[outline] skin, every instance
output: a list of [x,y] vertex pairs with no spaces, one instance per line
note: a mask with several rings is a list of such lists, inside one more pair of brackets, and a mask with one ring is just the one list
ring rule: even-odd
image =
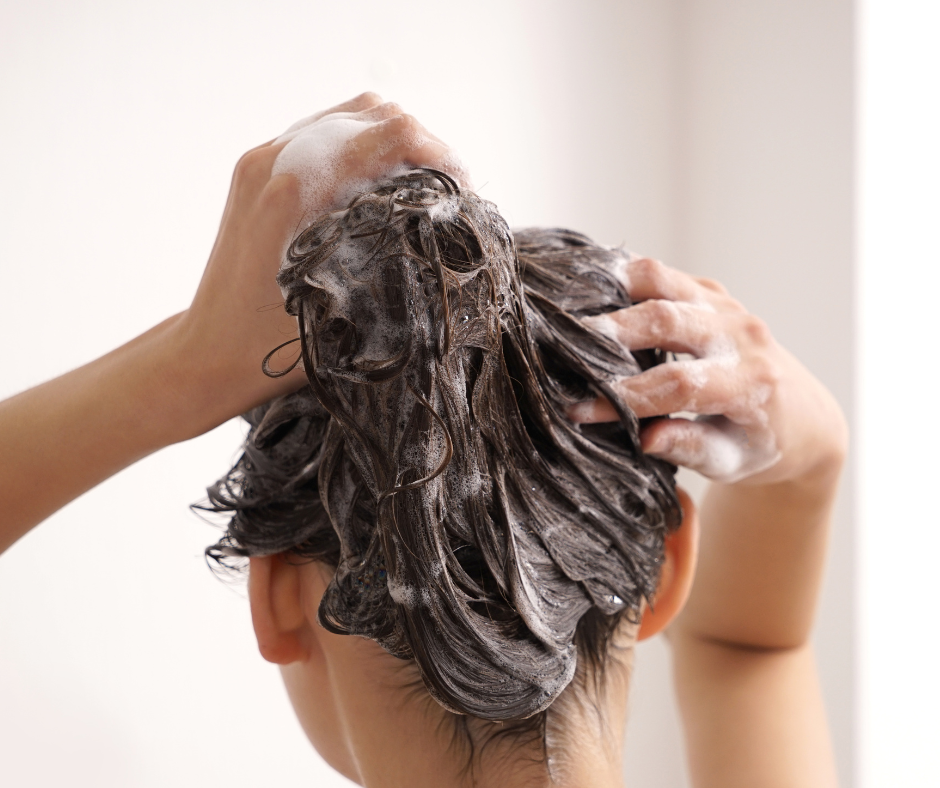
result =
[[[305,217],[296,180],[290,175],[271,177],[274,162],[282,146],[268,143],[245,153],[236,166],[219,233],[191,306],[120,348],[76,370],[0,403],[0,501],[3,513],[0,537],[1,551],[59,508],[130,464],[167,445],[196,437],[254,406],[301,386],[305,380],[301,369],[277,380],[263,375],[260,362],[272,348],[298,335],[294,319],[277,307],[284,302],[275,280],[284,247]],[[376,94],[367,93],[323,113],[356,112],[370,124],[344,148],[331,181],[375,179],[398,165],[440,166],[449,149],[395,104],[384,104]],[[307,208],[314,213],[335,209],[333,194],[326,192]],[[285,350],[284,367],[294,358]]]
[[[691,360],[664,365],[622,382],[623,394],[642,418],[686,411],[705,420],[657,420],[642,435],[644,450],[716,478],[701,510],[701,546],[695,506],[683,495],[684,524],[669,540],[659,590],[640,625],[621,629],[600,687],[572,686],[557,700],[560,721],[551,731],[555,759],[552,783],[531,746],[505,741],[485,750],[469,776],[450,735],[450,716],[414,686],[414,669],[361,638],[333,636],[316,625],[316,609],[330,574],[318,564],[299,564],[279,555],[252,560],[249,588],[254,626],[262,656],[279,664],[302,726],[327,761],[348,777],[367,786],[557,785],[606,787],[622,784],[621,754],[633,642],[665,630],[674,655],[675,681],[684,723],[693,783],[699,788],[746,786],[828,788],[837,784],[809,636],[820,585],[832,505],[846,449],[845,422],[830,394],[720,284],[687,276],[652,260],[634,260],[624,268],[625,283],[639,306],[611,315],[599,326],[632,349],[659,347],[693,355]],[[251,407],[303,384],[302,371],[272,380],[261,373],[260,358],[296,334],[295,321],[275,306],[283,301],[274,280],[285,244],[303,222],[338,206],[330,187],[301,204],[297,182],[290,174],[271,176],[281,144],[268,143],[248,152],[237,164],[218,237],[191,306],[122,347],[84,367],[0,403],[0,549],[4,549],[66,503],[138,459],[171,444],[195,437]],[[349,113],[366,124],[331,162],[324,184],[375,179],[398,165],[452,167],[448,149],[413,118],[371,93],[321,113]],[[610,404],[600,400],[575,406],[569,417],[582,423],[612,419]],[[294,356],[288,348],[272,362],[289,365]],[[486,724],[471,720],[471,728],[482,733]]]
[[[640,418],[684,411],[709,417],[703,422],[674,419],[655,422],[642,435],[643,450],[710,475],[711,441],[737,431],[747,442],[741,458],[753,468],[734,483],[713,483],[701,510],[702,535],[698,569],[688,603],[667,634],[673,652],[676,688],[685,728],[691,772],[695,786],[835,786],[837,782],[810,638],[820,588],[834,500],[847,449],[847,427],[835,399],[797,360],[776,342],[763,322],[749,313],[716,282],[691,277],[652,260],[640,259],[626,265],[631,294],[642,305],[614,314],[618,339],[631,349],[659,347],[696,356],[691,361],[663,366],[622,382],[619,388]],[[578,406],[571,418],[585,422],[611,419],[610,404],[600,400]],[[730,350],[730,362],[716,365],[708,352],[716,344]],[[758,390],[760,397],[741,396]]]
[[[299,563],[279,555],[251,559],[249,590],[253,623],[261,655],[280,666],[291,701],[308,737],[327,762],[349,778],[365,786],[428,788],[469,784],[462,773],[462,752],[453,746],[453,718],[424,693],[408,691],[420,678],[414,666],[393,658],[372,641],[331,634],[317,624],[317,611],[332,570],[315,562]],[[604,788],[622,785],[622,754],[633,643],[659,633],[682,609],[691,589],[697,552],[698,526],[694,503],[680,490],[685,518],[683,526],[666,540],[666,560],[655,602],[655,614],[647,610],[639,627],[626,624],[618,634],[614,648],[619,654],[610,662],[601,691],[590,691],[571,685],[556,702],[564,717],[564,728],[559,732],[566,756],[554,783],[547,783],[538,748],[513,742],[484,751],[473,771],[477,786],[556,785]],[[493,726],[477,721],[480,733]],[[603,709],[603,724],[599,719],[594,707]]]

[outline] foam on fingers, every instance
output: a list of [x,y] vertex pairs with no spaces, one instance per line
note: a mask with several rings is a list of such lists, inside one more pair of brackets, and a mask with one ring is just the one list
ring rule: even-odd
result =
[[[612,383],[624,401],[641,419],[684,412],[698,413],[694,421],[686,419],[663,420],[650,428],[648,449],[657,456],[699,472],[713,480],[730,483],[752,476],[775,465],[781,457],[770,415],[774,387],[748,359],[742,359],[735,321],[718,323],[696,305],[655,300],[613,313],[586,319],[587,325],[631,349],[658,347],[675,351],[692,350],[698,358],[675,360]],[[572,406],[568,412],[570,420],[581,423],[616,421],[620,417],[607,399],[600,398]]]
[[656,260],[632,255],[628,255],[623,265],[616,273],[634,301],[645,301],[651,299],[688,302],[714,312],[714,308],[709,299],[709,293],[691,277],[683,272],[669,267]]
[[720,327],[713,310],[702,308],[699,304],[653,299],[615,312],[584,318],[582,322],[631,350],[655,348],[681,353],[691,353],[700,358],[727,356],[727,343],[715,343],[715,329]]
[[465,186],[470,183],[465,169],[456,155],[392,103],[370,106],[365,102],[363,111],[343,111],[309,116],[297,122],[275,140],[275,144],[286,143],[278,155],[271,176],[289,174],[299,182],[301,207],[308,220],[325,211],[344,207],[356,194],[370,191],[375,182],[398,175],[412,166],[430,166],[447,171]]
[[772,467],[781,458],[772,433],[758,429],[749,429],[722,416],[700,416],[693,421],[685,419],[674,419],[658,423],[654,428],[655,432],[648,449],[649,453],[676,464],[695,470],[710,479],[723,483],[734,483]]
[[276,140],[274,144],[288,142],[278,155],[273,168],[272,176],[287,174],[294,176],[299,184],[302,209],[307,216],[333,206],[341,195],[340,180],[343,173],[343,154],[350,142],[369,127],[368,122],[357,119],[350,113],[336,113],[312,121],[308,118],[295,124]]

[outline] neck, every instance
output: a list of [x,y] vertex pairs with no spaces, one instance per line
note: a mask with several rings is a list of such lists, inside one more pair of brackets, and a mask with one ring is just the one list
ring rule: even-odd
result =
[[544,749],[541,730],[515,731],[495,723],[458,717],[440,708],[420,687],[411,692],[398,690],[379,702],[374,686],[367,692],[365,704],[356,702],[347,693],[341,703],[347,718],[348,744],[362,783],[367,788],[521,788],[613,788],[623,785],[622,766],[623,715],[613,720],[608,709],[601,709],[573,691],[556,701],[548,715]]
[[[579,674],[549,709],[543,739],[542,730],[517,732],[503,725],[448,713],[429,696],[413,663],[391,657],[374,642],[352,636],[336,636],[315,625],[308,629],[305,659],[282,667],[285,683],[303,727],[322,756],[339,771],[367,788],[621,788],[622,784],[622,751],[634,632],[625,630],[619,644],[615,643],[601,683]],[[319,593],[311,597],[310,605],[319,604]]]
[[352,637],[339,637],[344,652],[331,656],[328,668],[334,701],[353,775],[365,788],[478,788],[613,788],[622,786],[622,746],[625,726],[628,666],[608,669],[603,688],[571,687],[557,699],[548,712],[544,738],[541,730],[514,731],[502,725],[450,714],[427,695],[412,663],[395,660],[373,643]]

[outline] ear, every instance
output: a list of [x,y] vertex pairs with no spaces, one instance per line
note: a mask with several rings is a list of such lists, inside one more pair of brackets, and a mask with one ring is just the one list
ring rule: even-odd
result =
[[638,641],[649,638],[665,629],[681,611],[690,593],[694,576],[698,552],[699,524],[695,504],[684,490],[677,488],[683,517],[680,527],[665,538],[665,555],[655,596],[651,604],[644,608],[637,636]]
[[306,622],[301,592],[300,567],[286,560],[283,554],[250,558],[249,583],[249,596],[253,625],[261,655],[270,662],[284,665],[302,660],[307,656],[302,635]]

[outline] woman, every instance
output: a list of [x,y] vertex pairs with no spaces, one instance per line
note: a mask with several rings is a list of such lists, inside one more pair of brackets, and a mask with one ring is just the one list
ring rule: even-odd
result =
[[[481,681],[456,681],[435,651],[416,655],[423,614],[363,629],[372,641],[336,633],[358,631],[336,580],[372,582],[386,569],[384,592],[400,610],[427,591],[438,567],[393,555],[397,542],[389,537],[372,575],[359,577],[348,568],[366,566],[351,526],[334,570],[315,549],[295,551],[321,560],[299,562],[285,546],[253,545],[244,530],[222,544],[220,552],[251,555],[250,594],[259,647],[266,658],[279,663],[302,725],[328,762],[363,785],[619,785],[621,744],[629,675],[629,648],[636,639],[668,628],[695,785],[834,785],[835,778],[808,635],[820,577],[830,509],[845,450],[845,426],[831,396],[718,284],[697,280],[648,260],[624,259],[607,270],[632,300],[585,312],[581,337],[624,362],[649,347],[693,355],[694,359],[664,364],[641,363],[625,377],[607,373],[592,381],[591,391],[607,396],[578,400],[571,386],[552,400],[572,423],[614,426],[570,428],[571,434],[590,434],[630,423],[646,457],[632,453],[648,480],[639,497],[657,503],[631,515],[654,525],[656,554],[620,593],[599,594],[587,580],[558,579],[561,586],[587,588],[588,610],[600,610],[599,636],[578,639],[578,625],[560,626],[549,604],[536,604],[541,588],[490,594],[478,615],[505,624],[486,604],[500,600],[525,623],[501,648],[516,649],[529,668],[505,699],[472,691],[507,679],[486,669]],[[398,109],[367,93],[306,123],[320,147],[296,156],[302,134],[252,150],[239,162],[217,242],[191,308],[99,360],[0,405],[3,547],[71,499],[142,456],[294,391],[306,382],[300,368],[275,378],[263,374],[257,362],[297,330],[287,314],[258,308],[281,300],[274,277],[295,228],[345,204],[350,183],[388,178],[401,164],[452,172],[454,191],[464,178],[444,146]],[[325,336],[338,370],[348,332],[341,323],[331,327],[315,316],[304,359],[316,399],[346,431],[349,462],[365,480],[366,455],[347,436],[356,427],[343,377],[316,374]],[[474,452],[448,448],[438,428],[438,446],[370,491],[375,516],[442,477],[453,458],[465,463]],[[691,501],[682,497],[682,525],[663,472],[668,463],[683,464],[716,479],[702,510],[703,538],[696,576],[697,520]],[[296,277],[300,288],[329,290],[319,268]],[[453,337],[446,331],[423,344],[443,359]],[[426,570],[425,586],[402,584],[405,566]],[[434,415],[417,430],[402,425],[403,434],[435,437]],[[239,510],[239,501],[218,488],[217,505]],[[655,419],[678,411],[702,414],[702,420]],[[413,400],[428,399],[415,377],[407,387]],[[329,504],[334,528],[338,512],[354,513],[355,507]],[[574,654],[557,635],[562,630],[579,645]],[[501,662],[500,648],[489,648],[487,665]],[[516,367],[532,356],[522,339]],[[324,500],[343,502],[339,484]],[[303,333],[311,314],[296,308]],[[454,559],[468,578],[486,579]],[[561,437],[567,433],[557,418],[547,417]],[[530,397],[515,390],[502,399]]]

